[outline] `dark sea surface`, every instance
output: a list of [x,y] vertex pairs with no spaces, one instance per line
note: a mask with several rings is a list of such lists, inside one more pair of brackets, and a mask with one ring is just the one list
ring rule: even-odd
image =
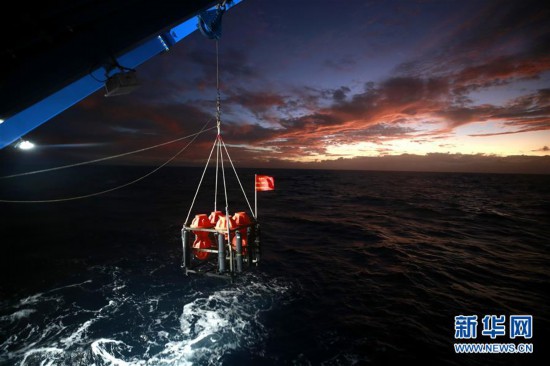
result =
[[[180,231],[202,170],[193,168],[165,168],[141,182],[102,196],[61,203],[37,204],[1,204],[0,365],[402,365],[414,362],[443,365],[549,365],[550,295],[550,176],[348,171],[240,170],[240,176],[253,200],[253,173],[274,175],[277,190],[259,193],[259,216],[263,237],[262,264],[233,283],[213,278],[184,275],[180,267],[182,253]],[[0,199],[47,199],[92,193],[126,183],[150,171],[145,167],[84,167],[0,181]],[[507,334],[494,340],[481,335],[481,318],[490,315],[533,315],[533,339],[510,339]],[[453,343],[533,343],[534,354],[455,354]],[[455,315],[477,315],[479,322],[477,340],[455,340]],[[213,207],[213,180],[207,176],[193,213],[209,213]],[[234,181],[230,181],[230,212],[248,209]]]

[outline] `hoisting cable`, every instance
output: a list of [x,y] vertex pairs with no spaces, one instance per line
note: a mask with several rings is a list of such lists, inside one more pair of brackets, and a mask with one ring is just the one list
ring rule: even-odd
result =
[[214,201],[214,211],[217,211],[217,200],[218,178],[218,171],[219,167],[218,163],[220,154],[221,154],[220,145],[218,140],[221,135],[221,101],[219,79],[219,56],[218,39],[215,43],[216,45],[216,89],[217,93],[216,110],[216,116],[217,136],[215,144],[217,145],[216,158],[215,194]]
[[[92,160],[83,162],[39,170],[16,174],[9,175],[0,177],[0,179],[5,179],[48,172],[58,170],[70,168],[90,164],[121,157],[145,151],[149,150],[170,144],[193,137],[198,135],[204,132],[209,131],[217,127],[214,126],[207,129],[201,130],[199,132],[176,139],[152,146],[120,154],[115,155]],[[211,119],[205,124],[207,125],[210,123]]]
[[219,50],[218,41],[217,39],[215,43],[216,45],[216,78],[217,100],[217,107],[216,118],[218,130],[218,135],[222,134],[221,133],[220,131],[221,121],[221,98],[220,93],[219,72]]
[[[118,186],[113,188],[90,194],[72,197],[58,199],[44,200],[6,200],[0,199],[0,203],[53,203],[77,200],[96,196],[104,194],[115,191],[122,188],[129,186],[142,180],[153,174],[168,164],[186,150],[195,140],[199,135],[203,133],[212,129],[214,127],[206,129],[206,127],[210,121],[210,119],[198,133],[193,134],[186,137],[186,138],[193,137],[191,141],[165,162],[156,168],[144,175],[127,183]],[[180,140],[184,138],[180,138]]]

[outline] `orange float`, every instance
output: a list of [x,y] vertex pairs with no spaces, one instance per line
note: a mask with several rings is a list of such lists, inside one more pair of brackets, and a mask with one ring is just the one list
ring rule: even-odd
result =
[[[210,237],[209,232],[203,231],[192,231],[195,235],[195,240],[192,246],[195,249],[194,252],[195,257],[200,260],[205,260],[209,258],[210,253],[202,251],[196,249],[210,249],[213,245]],[[208,229],[213,227],[214,225],[210,222],[209,217],[205,214],[197,214],[194,218],[190,226],[191,229]]]
[[220,211],[214,211],[210,213],[209,219],[212,225],[216,225],[220,217],[224,216],[224,214]]
[[[224,233],[224,236],[226,240],[228,239],[228,235],[227,233],[228,231],[227,216],[223,215],[221,216],[220,216],[216,224],[215,229],[217,231],[221,233]],[[229,217],[229,230],[233,229],[237,226],[235,220],[231,217]]]

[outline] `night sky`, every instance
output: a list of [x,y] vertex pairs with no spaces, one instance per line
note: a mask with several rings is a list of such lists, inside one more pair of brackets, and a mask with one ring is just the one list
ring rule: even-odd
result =
[[[394,170],[550,173],[550,9],[541,1],[429,1],[245,0],[225,15],[220,50],[223,137],[239,167],[272,167]],[[47,162],[54,165],[103,157],[154,145],[196,132],[215,114],[216,83],[215,42],[204,37],[197,31],[165,53],[150,60],[137,69],[142,86],[130,95],[106,98],[102,89],[26,136],[40,146],[31,152],[2,152],[15,164],[21,159]],[[180,143],[119,159],[112,163],[158,165],[173,156],[186,142]],[[201,136],[175,163],[181,165],[196,165],[204,163],[216,133],[212,131]]]

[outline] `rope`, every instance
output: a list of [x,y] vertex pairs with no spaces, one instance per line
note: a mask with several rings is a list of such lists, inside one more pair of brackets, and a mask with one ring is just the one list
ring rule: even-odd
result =
[[219,76],[219,52],[218,41],[217,39],[215,43],[216,45],[216,83],[217,97],[216,110],[217,108],[216,115],[217,127],[218,131],[218,135],[220,135],[221,119],[221,104]]
[[193,138],[186,146],[181,149],[173,156],[164,163],[143,176],[136,179],[132,181],[113,188],[98,192],[90,194],[73,197],[57,199],[47,200],[0,200],[0,202],[5,203],[53,203],[77,200],[92,197],[111,192],[129,186],[142,180],[146,178],[162,168],[168,164],[178,156],[190,146],[200,134],[209,130],[213,128],[205,129],[205,128],[210,121],[208,121],[198,133],[193,134],[188,136],[194,136]]
[[214,210],[215,212],[217,209],[217,198],[218,178],[218,174],[219,164],[218,166],[219,158],[221,153],[220,148],[219,138],[221,135],[221,103],[219,81],[219,52],[218,41],[217,38],[215,43],[216,47],[216,85],[217,95],[216,110],[217,108],[216,117],[218,138],[217,138],[216,167],[215,195]]
[[210,161],[212,154],[218,138],[218,135],[215,140],[211,150],[206,164],[204,169],[200,180],[189,210],[185,221],[184,222],[184,226],[186,226],[188,222],[191,212],[198,194],[204,177]]
[[215,181],[215,185],[214,204],[214,211],[217,211],[217,202],[218,182],[219,178],[218,177],[219,164],[220,146],[218,142],[217,146],[216,157],[216,166]]
[[232,167],[236,177],[241,189],[245,199],[249,207],[251,213],[254,218],[256,218],[255,212],[253,211],[250,203],[247,197],[242,184],[238,175],[235,167],[230,156],[226,146],[222,139],[222,143],[225,150],[227,156]]
[[[194,134],[189,135],[173,140],[149,147],[136,150],[120,154],[97,159],[78,163],[45,169],[22,173],[16,174],[0,177],[0,179],[5,179],[47,172],[64,169],[85,165],[103,161],[125,156],[145,151],[176,142],[187,139],[191,137],[196,136],[195,137],[204,132],[217,128],[213,127],[204,130],[204,126],[200,131]],[[205,124],[207,125],[210,123],[211,119]]]

